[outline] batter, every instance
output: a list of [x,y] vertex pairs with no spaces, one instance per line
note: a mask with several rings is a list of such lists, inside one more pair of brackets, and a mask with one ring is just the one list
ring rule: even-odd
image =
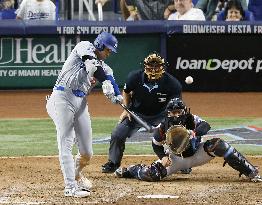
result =
[[[114,103],[123,100],[118,87],[114,80],[112,69],[102,61],[107,58],[112,51],[116,53],[117,45],[117,39],[111,33],[103,32],[97,36],[93,44],[88,41],[82,41],[76,45],[67,59],[64,64],[61,72],[58,77],[51,96],[47,102],[46,108],[49,115],[52,119],[56,127],[60,166],[64,177],[65,188],[64,192],[65,196],[84,197],[90,195],[91,182],[83,176],[81,171],[89,162],[93,154],[92,145],[92,131],[90,117],[88,109],[86,97],[94,85],[95,79],[102,83],[103,93]],[[75,141],[79,152],[73,161],[72,148]]]

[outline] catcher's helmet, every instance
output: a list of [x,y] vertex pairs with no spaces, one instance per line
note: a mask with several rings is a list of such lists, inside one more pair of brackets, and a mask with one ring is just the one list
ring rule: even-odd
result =
[[162,76],[165,71],[164,67],[165,63],[164,59],[157,53],[155,52],[150,54],[144,59],[144,71],[147,76],[149,80],[157,80],[162,77]]
[[167,105],[166,108],[168,123],[170,125],[185,125],[186,118],[186,114],[188,114],[189,113],[185,104],[182,100],[183,99],[178,98],[174,98],[170,100]]
[[105,48],[106,47],[113,51],[115,53],[117,53],[116,48],[117,50],[118,42],[115,36],[110,33],[106,32],[103,32],[99,34],[95,40],[94,43],[95,48],[99,50],[99,51],[103,51]]
[[172,99],[171,99],[168,103],[166,107],[166,110],[170,112],[171,111],[180,110],[184,110],[186,109],[186,105],[185,104],[182,100],[183,99],[178,98],[174,98]]

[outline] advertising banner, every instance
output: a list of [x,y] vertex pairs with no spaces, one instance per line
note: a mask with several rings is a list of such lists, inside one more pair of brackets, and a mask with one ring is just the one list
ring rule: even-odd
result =
[[[63,64],[77,43],[83,40],[93,41],[96,35],[91,35],[87,37],[76,35],[37,35],[39,36],[16,37],[0,37],[0,89],[16,89],[39,88],[51,88],[54,84],[60,71],[62,68]],[[160,37],[157,35],[149,35],[140,34],[139,38],[135,35],[118,37],[119,45],[117,54],[112,54],[106,61],[109,66],[113,68],[116,80],[122,87],[128,74],[131,70],[138,69],[142,69],[140,64],[147,55],[154,50],[159,51],[160,47]]]
[[[195,34],[175,34],[177,35],[172,35],[167,38],[167,57],[169,64],[168,71],[178,78],[183,84],[184,90],[191,91],[262,91],[262,64],[261,37],[258,35],[252,35],[230,34],[219,35],[203,34],[199,35]],[[187,85],[184,81],[187,76],[192,76],[194,80],[192,84]]]

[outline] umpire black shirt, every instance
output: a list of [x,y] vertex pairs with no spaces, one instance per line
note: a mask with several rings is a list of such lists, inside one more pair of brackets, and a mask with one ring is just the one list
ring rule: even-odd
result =
[[131,102],[130,109],[137,113],[148,116],[156,115],[164,111],[169,100],[175,97],[181,97],[182,87],[180,83],[176,78],[165,72],[160,79],[156,81],[150,82],[147,77],[143,70],[137,70],[129,73],[124,88],[124,93],[128,93],[132,92]]

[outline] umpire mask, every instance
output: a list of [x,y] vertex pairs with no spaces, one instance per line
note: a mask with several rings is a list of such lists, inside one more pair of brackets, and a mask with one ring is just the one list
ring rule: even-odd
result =
[[144,59],[144,71],[147,76],[149,80],[156,80],[160,79],[165,71],[164,67],[165,63],[164,59],[158,54],[156,53],[152,53]]

